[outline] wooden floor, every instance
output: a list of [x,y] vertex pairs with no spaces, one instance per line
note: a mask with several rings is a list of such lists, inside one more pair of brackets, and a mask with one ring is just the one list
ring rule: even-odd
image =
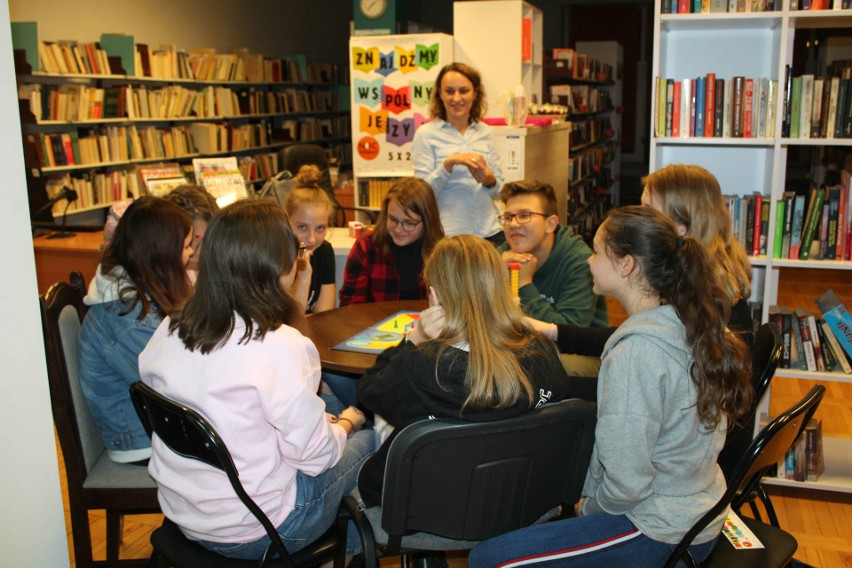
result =
[[[768,487],[782,527],[792,533],[799,543],[796,559],[819,568],[852,568],[852,495],[809,490]],[[779,304],[815,310],[812,298],[829,288],[833,288],[848,307],[852,305],[852,278],[844,271],[788,270],[782,272],[779,299]],[[823,420],[824,434],[837,437],[852,437],[852,383],[825,382],[828,391],[817,413]],[[147,558],[150,554],[149,533],[162,522],[160,514],[126,517],[121,558]],[[774,413],[787,408],[800,399],[813,385],[814,381],[796,380],[778,376],[773,380],[770,410]],[[93,538],[93,554],[96,559],[105,559],[105,516],[100,511],[89,514]],[[466,554],[453,553],[447,557],[451,568],[466,567]],[[65,478],[63,470],[62,479],[71,563],[74,567],[67,499],[64,485]],[[624,319],[624,314],[620,307],[610,303],[610,319],[615,325]],[[398,558],[385,558],[380,565],[385,568],[399,567]]]

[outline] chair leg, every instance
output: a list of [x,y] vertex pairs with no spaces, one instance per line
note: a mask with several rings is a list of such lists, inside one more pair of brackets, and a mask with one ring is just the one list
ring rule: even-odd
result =
[[84,507],[72,505],[70,513],[75,562],[76,568],[90,568],[93,564],[91,536],[90,532],[88,512]]
[[107,560],[111,562],[119,560],[119,552],[122,534],[123,520],[123,514],[114,511],[106,510],[107,532]]

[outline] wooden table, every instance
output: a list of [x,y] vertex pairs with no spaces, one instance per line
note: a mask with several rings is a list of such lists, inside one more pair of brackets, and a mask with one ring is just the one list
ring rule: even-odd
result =
[[86,283],[93,278],[98,264],[101,258],[100,246],[103,241],[103,231],[95,232],[78,232],[74,237],[58,239],[49,239],[45,236],[40,236],[33,239],[39,294],[43,295],[52,284],[59,281],[68,281],[70,272],[75,271],[81,272]]
[[376,355],[331,349],[332,347],[370,327],[396,312],[404,310],[418,312],[429,306],[427,300],[412,300],[354,304],[307,316],[307,328],[302,332],[314,342],[319,353],[323,369],[331,371],[360,375],[375,363]]

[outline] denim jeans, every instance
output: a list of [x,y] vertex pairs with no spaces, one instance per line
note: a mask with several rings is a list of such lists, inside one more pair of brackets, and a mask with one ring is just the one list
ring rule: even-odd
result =
[[[470,552],[468,561],[471,568],[511,568],[515,566],[543,565],[550,567],[611,566],[629,566],[633,568],[658,568],[663,565],[677,546],[653,540],[642,534],[625,515],[595,514],[537,525],[514,531],[482,542]],[[706,543],[691,546],[689,550],[695,560],[700,563],[711,553],[716,539]]]
[[[334,523],[342,498],[355,490],[358,474],[364,462],[374,451],[374,436],[371,430],[363,430],[353,434],[347,441],[342,457],[335,466],[316,477],[311,477],[299,472],[296,479],[297,493],[294,509],[277,529],[288,552],[294,553],[317,539]],[[231,558],[248,559],[259,559],[272,541],[267,535],[257,540],[245,543],[223,543],[198,541],[205,548]],[[354,524],[350,522],[346,546],[348,554],[357,554],[361,549],[360,539]]]
[[325,383],[342,404],[344,408],[350,406],[358,406],[356,390],[358,383],[359,377],[345,374],[322,371],[321,380]]

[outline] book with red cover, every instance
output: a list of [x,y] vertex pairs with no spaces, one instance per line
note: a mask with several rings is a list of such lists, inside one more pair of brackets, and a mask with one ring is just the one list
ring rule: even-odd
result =
[[532,60],[532,18],[522,18],[522,44],[521,55],[522,61],[528,62]]
[[715,121],[716,91],[715,86],[716,78],[715,73],[708,73],[706,76],[705,90],[704,137],[714,137]]
[[762,233],[761,223],[763,204],[763,196],[758,192],[754,192],[754,218],[753,237],[751,253],[754,257],[760,255],[760,241]]
[[742,124],[743,132],[742,136],[745,138],[752,138],[752,125],[754,98],[754,82],[752,78],[746,78],[744,83],[742,109]]

